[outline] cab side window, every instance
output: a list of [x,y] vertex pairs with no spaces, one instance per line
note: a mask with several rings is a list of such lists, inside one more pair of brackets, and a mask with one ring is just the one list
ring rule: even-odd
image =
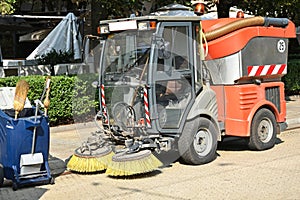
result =
[[165,27],[163,34],[163,36],[164,40],[169,42],[170,45],[169,48],[171,56],[169,59],[171,59],[170,62],[164,60],[164,64],[171,64],[173,70],[185,70],[190,69],[189,60],[189,52],[188,31],[188,27],[186,26],[171,26],[169,27]]

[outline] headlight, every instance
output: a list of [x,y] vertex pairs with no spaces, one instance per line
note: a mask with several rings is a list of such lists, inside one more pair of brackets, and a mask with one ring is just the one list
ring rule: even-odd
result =
[[109,33],[109,29],[108,25],[103,25],[98,27],[98,32],[97,30],[98,34],[108,34]]

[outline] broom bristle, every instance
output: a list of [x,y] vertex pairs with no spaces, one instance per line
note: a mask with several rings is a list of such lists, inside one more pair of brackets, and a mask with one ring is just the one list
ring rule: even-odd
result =
[[29,88],[29,84],[24,80],[19,80],[17,83],[15,93],[14,102],[13,104],[15,112],[15,118],[17,118],[18,113],[24,109],[25,103],[27,96]]
[[68,170],[74,171],[77,172],[82,172],[84,173],[89,172],[93,172],[102,171],[106,169],[106,165],[98,161],[98,159],[94,157],[87,158],[83,157],[79,157],[74,154],[69,161],[67,165]]
[[[161,161],[156,158],[150,151],[146,150],[147,151],[140,151],[143,153],[139,153],[141,152],[131,154],[130,157],[124,154],[118,157],[118,154],[115,155],[112,160],[106,171],[106,174],[112,176],[128,176],[132,175],[141,174],[153,171],[162,165]],[[140,154],[135,156],[134,154]]]
[[68,170],[72,171],[85,173],[102,171],[106,169],[114,154],[112,150],[109,147],[108,151],[106,148],[106,152],[102,152],[101,154],[89,155],[87,155],[81,154],[75,151],[75,154],[73,155],[72,156],[67,164],[67,166]]

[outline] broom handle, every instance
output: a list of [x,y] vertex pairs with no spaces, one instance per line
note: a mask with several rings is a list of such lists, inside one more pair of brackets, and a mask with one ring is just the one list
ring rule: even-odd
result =
[[[46,93],[46,97],[45,101],[49,101],[49,94],[50,90],[48,89]],[[48,106],[49,105],[45,106],[45,102],[44,101],[45,112],[45,116],[47,116]]]
[[[42,94],[41,99],[41,100],[35,100],[36,107],[35,112],[35,116],[34,121],[36,124],[37,120],[38,111],[39,109],[39,105],[42,99],[43,99],[46,91],[49,88],[50,84],[50,79],[47,79],[47,81]],[[34,126],[33,135],[33,139],[32,143],[31,154],[35,154],[34,153],[36,138],[36,126]]]
[[49,108],[50,102],[49,98],[50,92],[50,83],[51,79],[49,78],[45,81],[47,81],[46,84],[46,96],[44,101],[45,115],[46,116],[47,116],[48,106]]
[[19,113],[18,111],[15,111],[15,120],[17,120],[17,117]]
[[[35,124],[33,131],[33,139],[32,143],[31,154],[34,154],[35,143],[36,137],[36,126]],[[34,121],[36,124],[37,119],[38,109],[39,104],[37,100],[35,102],[36,106],[35,113]]]

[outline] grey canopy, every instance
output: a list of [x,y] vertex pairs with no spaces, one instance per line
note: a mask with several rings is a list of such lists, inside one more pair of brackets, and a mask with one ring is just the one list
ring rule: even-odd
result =
[[74,54],[74,59],[81,59],[81,44],[82,38],[79,31],[78,30],[78,25],[76,16],[72,13],[69,13],[47,36],[40,44],[26,59],[27,60],[33,60],[40,56],[49,52],[54,49],[58,52],[61,50],[63,52],[73,52]]

